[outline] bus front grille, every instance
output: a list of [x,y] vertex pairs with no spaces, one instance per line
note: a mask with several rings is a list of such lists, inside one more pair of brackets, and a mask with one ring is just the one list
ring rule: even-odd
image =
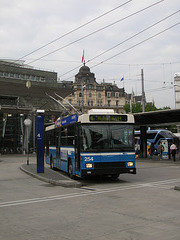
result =
[[97,162],[99,163],[94,163],[94,169],[101,169],[116,168],[125,168],[126,166],[125,162]]

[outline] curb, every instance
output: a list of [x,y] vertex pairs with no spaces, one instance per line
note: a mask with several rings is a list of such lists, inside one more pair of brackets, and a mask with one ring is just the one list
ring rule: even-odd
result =
[[20,169],[24,172],[31,176],[40,180],[54,185],[59,186],[70,188],[79,188],[83,186],[83,184],[79,182],[77,182],[73,180],[55,180],[46,178],[37,174],[35,174],[23,168],[23,166],[21,166]]

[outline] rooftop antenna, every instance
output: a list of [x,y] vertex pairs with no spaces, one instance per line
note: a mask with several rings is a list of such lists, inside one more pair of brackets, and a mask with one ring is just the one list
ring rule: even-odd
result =
[[60,99],[64,101],[72,108],[79,114],[78,110],[68,101],[56,93],[53,93],[60,98]]
[[71,114],[67,108],[60,102],[56,99],[50,95],[46,93],[45,92],[46,95],[55,101],[59,104],[70,114]]

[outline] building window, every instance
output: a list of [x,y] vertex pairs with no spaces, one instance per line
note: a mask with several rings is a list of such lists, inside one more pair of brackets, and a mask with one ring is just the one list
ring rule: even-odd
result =
[[25,79],[25,75],[23,74],[21,74],[20,78],[23,79]]
[[98,93],[98,98],[101,98],[101,93]]
[[115,95],[116,98],[120,97],[119,96],[119,92],[116,92]]
[[107,97],[110,98],[111,96],[111,92],[107,92]]
[[99,90],[103,90],[103,87],[101,86],[96,86],[96,89]]
[[112,105],[111,104],[111,100],[108,100],[108,106]]
[[93,106],[93,101],[88,101],[88,106]]
[[102,101],[100,100],[97,101],[97,106],[102,106]]
[[119,106],[119,101],[116,101],[116,106]]
[[89,97],[92,97],[92,93],[89,93]]
[[41,81],[45,82],[46,80],[46,78],[45,77],[41,77],[40,80]]
[[86,89],[93,89],[93,85],[89,84],[90,85],[86,85]]
[[4,76],[7,77],[9,76],[9,73],[5,72],[4,71]]
[[15,76],[15,78],[19,78],[19,74],[16,73]]
[[80,91],[79,96],[80,97],[82,97],[82,93]]

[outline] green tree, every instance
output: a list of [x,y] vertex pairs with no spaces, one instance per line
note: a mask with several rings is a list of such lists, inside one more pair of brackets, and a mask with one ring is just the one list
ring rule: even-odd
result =
[[[140,103],[136,103],[138,104],[132,104],[132,113],[135,113],[142,112],[142,107]],[[124,107],[124,109],[126,113],[130,113],[130,104],[125,104]]]
[[146,104],[145,108],[145,112],[154,111],[158,110],[154,104]]
[[[142,112],[142,105],[139,103],[135,104],[132,104],[132,113],[137,113]],[[145,108],[145,112],[154,111],[158,110],[154,104],[146,104]],[[126,113],[130,113],[130,104],[125,104],[124,107],[124,109]]]

